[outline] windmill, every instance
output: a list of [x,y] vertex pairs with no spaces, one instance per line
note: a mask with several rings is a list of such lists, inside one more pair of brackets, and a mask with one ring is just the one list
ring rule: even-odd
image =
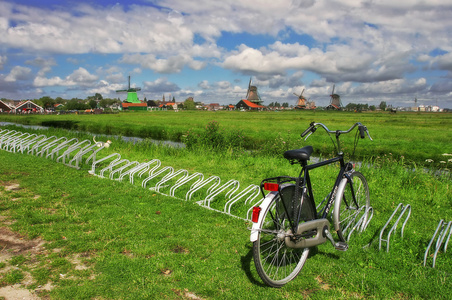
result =
[[296,106],[295,109],[305,109],[307,108],[306,105],[307,100],[306,99],[303,95],[303,93],[305,89],[303,89],[301,93],[299,95],[295,93],[292,93],[296,96],[298,96],[298,101]]
[[263,101],[262,101],[257,91],[257,87],[251,85],[251,77],[249,83],[249,84],[247,92],[246,99],[247,100],[260,106]]
[[128,77],[128,89],[124,90],[117,90],[116,93],[123,93],[127,92],[127,99],[124,101],[131,103],[141,103],[139,99],[138,100],[137,91],[138,91],[142,90],[139,87],[135,88],[131,88],[130,85],[130,74]]
[[335,85],[333,85],[332,92],[330,96],[331,98],[330,104],[327,109],[340,110],[342,109],[342,105],[340,97],[340,95],[334,93]]

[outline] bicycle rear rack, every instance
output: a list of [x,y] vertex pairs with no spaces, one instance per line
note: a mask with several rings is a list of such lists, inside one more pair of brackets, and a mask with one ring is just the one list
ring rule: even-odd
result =
[[[401,236],[403,239],[403,232],[407,222],[411,214],[411,205],[409,204],[404,206],[401,202],[399,204],[394,211],[380,232],[379,241],[379,250],[381,250],[382,242],[386,242],[387,244],[387,252],[389,252],[391,234],[396,231],[399,222],[405,213],[407,213],[407,215],[403,223],[401,230]],[[397,219],[389,231],[386,239],[383,239],[383,235],[385,230],[393,218],[399,210],[400,208],[400,213]]]
[[432,238],[429,243],[424,255],[424,262],[423,264],[425,268],[427,260],[429,253],[430,247],[431,247],[436,237],[437,237],[436,243],[435,244],[435,248],[433,256],[433,260],[432,267],[434,268],[435,266],[437,255],[443,243],[444,239],[446,239],[444,243],[444,247],[443,248],[444,254],[447,250],[447,246],[452,234],[452,221],[451,221],[447,223],[442,219],[441,219],[438,225]]

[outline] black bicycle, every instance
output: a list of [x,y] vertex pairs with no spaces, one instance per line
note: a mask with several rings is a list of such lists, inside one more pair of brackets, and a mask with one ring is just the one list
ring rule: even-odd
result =
[[[303,267],[308,257],[310,248],[321,244],[329,240],[337,250],[345,251],[349,248],[346,239],[345,232],[352,222],[360,219],[360,224],[367,224],[370,212],[370,201],[368,185],[364,175],[354,169],[354,164],[350,162],[344,162],[344,154],[341,149],[340,136],[353,131],[357,126],[354,145],[355,152],[359,138],[365,138],[366,133],[371,141],[367,127],[360,123],[356,123],[349,129],[345,131],[328,129],[324,124],[312,122],[309,127],[300,135],[307,138],[321,126],[328,134],[334,134],[336,138],[337,157],[307,165],[313,151],[313,146],[306,146],[300,149],[286,151],[283,156],[293,164],[301,164],[301,171],[298,177],[282,176],[264,179],[261,184],[261,188],[264,198],[260,206],[254,207],[252,217],[253,224],[251,231],[250,239],[253,243],[253,255],[256,268],[261,279],[268,285],[274,287],[280,287],[296,277]],[[338,162],[340,166],[337,177],[330,192],[316,208],[309,171],[313,169]],[[331,215],[333,225],[338,237],[339,241],[335,241],[330,231],[330,225]]]

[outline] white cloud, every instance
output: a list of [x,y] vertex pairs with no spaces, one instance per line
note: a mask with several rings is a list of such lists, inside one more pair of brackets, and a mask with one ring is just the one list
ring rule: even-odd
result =
[[60,78],[59,76],[55,76],[51,78],[47,78],[39,75],[34,79],[33,84],[35,87],[58,86],[65,86],[69,87],[72,86],[91,87],[95,85],[97,80],[98,80],[98,76],[90,74],[86,69],[80,67],[79,69],[75,70],[72,74],[68,75],[65,79]]
[[205,67],[206,63],[201,61],[194,60],[193,58],[188,55],[181,54],[181,55],[166,57],[168,58],[158,58],[152,54],[125,54],[120,61],[121,63],[130,64],[137,64],[146,69],[150,69],[158,73],[168,74],[173,73],[177,73],[181,72],[184,67],[187,66],[194,70],[199,70]]
[[161,93],[176,92],[180,90],[180,88],[175,84],[168,81],[167,78],[163,77],[151,82],[152,81],[145,81],[143,90],[144,92],[148,92],[160,94]]
[[8,57],[0,55],[0,69],[3,69],[5,62],[6,64],[7,58]]
[[[405,0],[397,1],[382,0],[370,1],[285,0],[275,1],[262,0],[250,1],[225,0],[221,1],[199,0],[196,4],[183,0],[155,0],[152,6],[145,3],[110,6],[79,4],[69,7],[59,6],[38,8],[0,1],[0,43],[3,49],[18,49],[27,56],[29,68],[6,70],[3,79],[11,82],[35,73],[34,85],[39,87],[54,86],[67,86],[75,89],[104,88],[109,85],[124,84],[131,67],[136,67],[135,73],[150,71],[163,74],[179,73],[188,69],[196,71],[209,70],[210,66],[226,68],[236,74],[254,75],[262,86],[275,90],[278,95],[289,88],[306,86],[312,94],[325,92],[335,82],[351,93],[367,90],[377,93],[403,93],[410,90],[425,90],[432,84],[431,93],[445,90],[446,84],[435,83],[427,76],[423,85],[404,79],[408,73],[415,73],[422,80],[421,68],[440,70],[439,72],[452,74],[452,3],[448,0],[418,1]],[[56,72],[56,60],[51,57],[55,54],[74,54],[69,60],[78,67],[87,64],[78,54],[119,54],[121,66],[96,66],[95,76],[82,67],[67,76]],[[241,46],[221,40],[223,48],[216,44],[224,32],[229,33],[242,33],[251,37],[250,41],[243,40]],[[225,81],[207,82],[199,83],[198,88],[214,91],[228,92],[234,88]],[[149,87],[157,90],[166,87],[173,90],[175,84],[167,80],[162,82],[149,82]],[[264,41],[273,41],[252,46],[257,34],[262,35]],[[439,48],[446,53],[435,57],[429,53]],[[0,68],[6,68],[6,56],[0,55]],[[300,40],[293,40],[297,33]],[[38,57],[29,60],[30,55]],[[126,73],[122,67],[129,67]]]
[[18,80],[26,80],[31,78],[31,69],[26,67],[19,66],[15,66],[11,71],[5,78],[5,81],[10,82],[14,82]]

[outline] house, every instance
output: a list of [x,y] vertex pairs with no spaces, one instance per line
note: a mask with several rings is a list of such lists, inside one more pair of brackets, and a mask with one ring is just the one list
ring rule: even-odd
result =
[[159,106],[159,108],[168,108],[170,106],[175,110],[179,109],[178,108],[177,104],[174,102],[162,102]]
[[0,101],[0,112],[10,112],[12,110],[14,109],[10,106],[10,105],[6,103],[1,100]]
[[248,100],[243,99],[239,101],[236,106],[237,109],[246,110],[262,110],[266,107],[256,103],[254,103]]
[[21,101],[15,108],[15,112],[19,113],[23,113],[38,112],[43,113],[44,111],[44,109],[40,106],[29,100],[25,100],[27,101]]
[[220,108],[220,104],[218,103],[212,103],[208,104],[208,110],[213,111],[219,110]]
[[140,103],[135,103],[123,102],[122,105],[122,109],[125,110],[147,110],[147,103],[142,102]]

